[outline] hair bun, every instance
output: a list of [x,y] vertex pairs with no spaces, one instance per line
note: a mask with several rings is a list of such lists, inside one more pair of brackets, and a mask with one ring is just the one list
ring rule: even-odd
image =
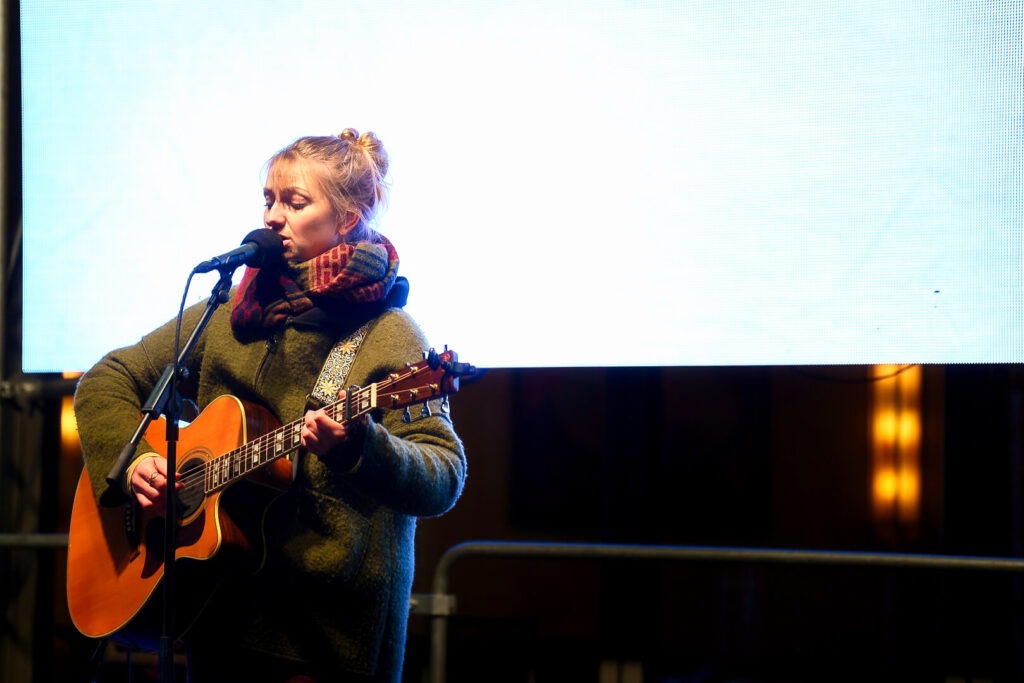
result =
[[357,130],[353,128],[345,128],[338,136],[340,139],[354,142],[358,140],[359,134]]

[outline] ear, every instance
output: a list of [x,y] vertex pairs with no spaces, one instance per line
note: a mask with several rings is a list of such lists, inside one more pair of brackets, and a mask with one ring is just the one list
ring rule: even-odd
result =
[[345,212],[345,214],[338,219],[338,233],[343,236],[355,228],[359,220],[359,215],[354,212]]

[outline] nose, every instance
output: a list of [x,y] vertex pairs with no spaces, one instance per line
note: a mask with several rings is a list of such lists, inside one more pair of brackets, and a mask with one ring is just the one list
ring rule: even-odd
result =
[[268,228],[278,230],[284,226],[284,213],[280,206],[280,202],[275,202],[265,209],[264,216],[265,223]]

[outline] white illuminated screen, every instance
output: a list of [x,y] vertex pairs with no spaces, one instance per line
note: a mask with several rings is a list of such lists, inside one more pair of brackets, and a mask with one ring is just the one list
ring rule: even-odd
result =
[[[27,1],[22,3],[24,242],[24,371],[80,370],[175,315],[191,267],[231,248],[262,222],[262,165],[272,153],[303,134],[335,134],[346,127],[376,131],[391,155],[392,202],[379,227],[396,245],[412,289],[408,307],[437,346],[447,344],[479,367],[1017,362],[1024,360],[1021,295],[1022,4],[941,0],[658,2],[595,0],[369,2]],[[196,277],[189,302],[207,297],[216,277]]]

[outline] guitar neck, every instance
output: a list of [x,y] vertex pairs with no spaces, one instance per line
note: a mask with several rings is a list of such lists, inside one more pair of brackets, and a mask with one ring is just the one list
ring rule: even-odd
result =
[[[205,463],[204,490],[208,494],[220,489],[280,458],[296,452],[301,446],[300,434],[304,419],[299,419],[252,440],[239,447]],[[347,423],[377,408],[377,393],[379,382],[364,388],[352,388],[345,398],[325,407],[326,414],[338,422]]]
[[[377,408],[397,409],[443,397],[458,390],[459,376],[472,376],[477,370],[471,365],[457,362],[457,355],[446,348],[440,355],[431,349],[421,362],[406,365],[401,371],[392,373],[385,378],[366,387],[351,387],[344,398],[325,407],[326,415],[339,422],[345,424]],[[204,463],[204,490],[209,493],[225,487],[242,477],[274,461],[297,451],[301,445],[300,433],[304,420],[299,419],[254,439],[231,451]]]

